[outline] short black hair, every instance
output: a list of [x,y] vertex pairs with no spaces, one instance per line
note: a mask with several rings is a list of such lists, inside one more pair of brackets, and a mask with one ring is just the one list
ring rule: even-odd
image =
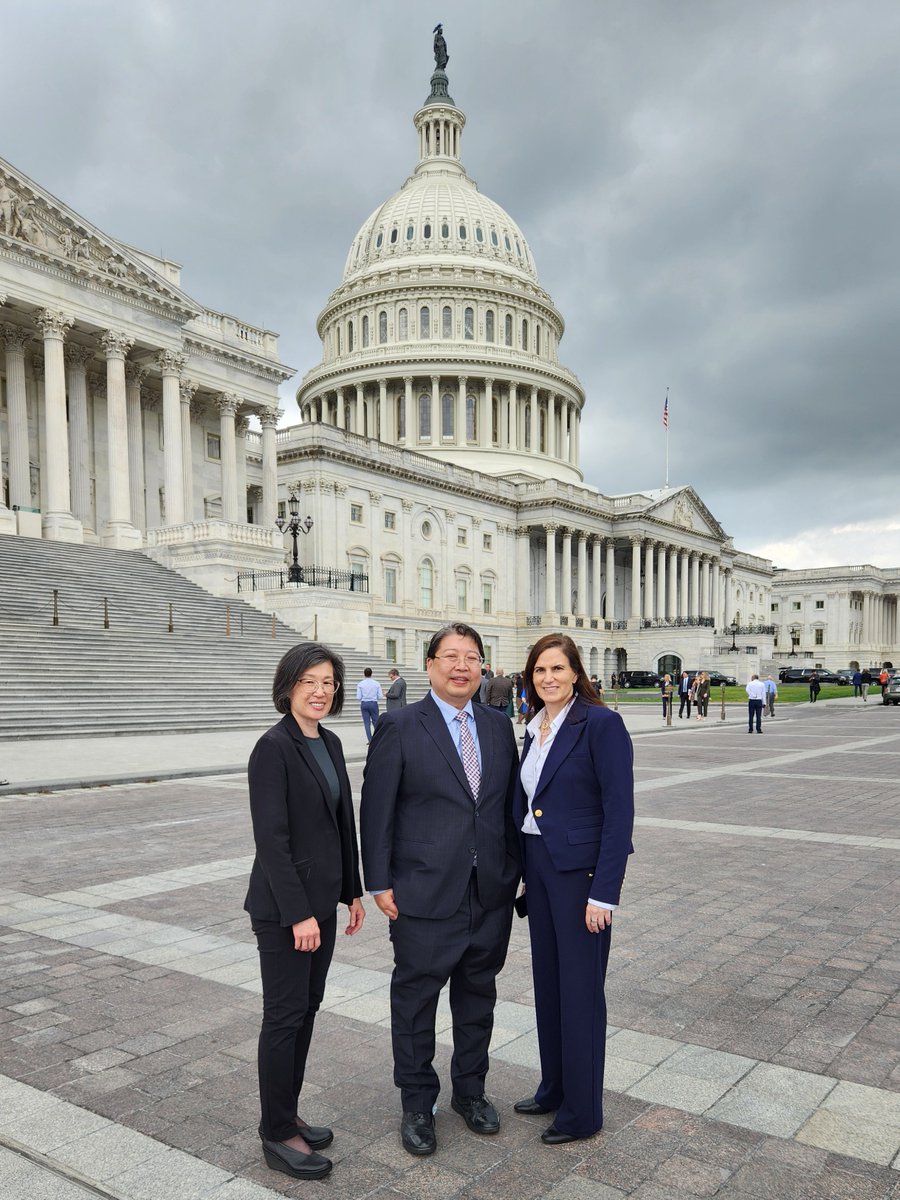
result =
[[314,642],[306,642],[294,646],[284,654],[275,671],[272,694],[274,705],[277,711],[286,714],[290,712],[290,696],[296,683],[310,668],[327,661],[332,667],[336,686],[328,716],[338,716],[342,710],[344,694],[344,664],[342,658],[325,645]]
[[469,638],[473,640],[482,659],[484,658],[484,646],[480,635],[474,628],[466,624],[457,622],[445,625],[433,634],[426,652],[426,659],[434,659],[443,640],[449,636],[456,635]]
[[368,678],[372,676],[372,669],[369,667],[365,667],[363,673],[364,677]]

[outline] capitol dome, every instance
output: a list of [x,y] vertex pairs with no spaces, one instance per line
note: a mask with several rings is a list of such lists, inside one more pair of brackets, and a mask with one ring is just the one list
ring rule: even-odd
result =
[[296,396],[304,421],[323,421],[362,435],[494,475],[580,482],[579,435],[584,396],[579,380],[558,361],[558,348],[565,323],[538,279],[532,252],[520,228],[501,206],[482,194],[463,168],[460,153],[465,116],[449,95],[445,73],[440,68],[433,73],[431,93],[414,117],[419,157],[414,171],[400,189],[370,215],[352,241],[340,285],[329,299],[316,324],[323,347],[322,363],[306,374]]

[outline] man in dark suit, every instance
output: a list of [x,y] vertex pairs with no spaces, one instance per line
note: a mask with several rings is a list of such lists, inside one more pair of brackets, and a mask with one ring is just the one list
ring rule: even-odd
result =
[[432,1110],[441,1087],[432,1063],[435,1050],[435,1015],[440,991],[449,979],[453,1022],[452,1105],[473,1132],[488,1134],[499,1131],[499,1117],[484,1093],[496,992],[495,979],[505,960],[520,864],[518,837],[510,815],[517,768],[515,739],[504,713],[471,702],[480,682],[484,646],[476,630],[458,623],[436,632],[426,654],[431,691],[422,701],[382,716],[369,749],[362,791],[361,834],[365,881],[379,908],[388,916],[394,953],[391,1000],[395,1084],[402,1090],[401,1142],[412,1155],[432,1154],[436,1147]]

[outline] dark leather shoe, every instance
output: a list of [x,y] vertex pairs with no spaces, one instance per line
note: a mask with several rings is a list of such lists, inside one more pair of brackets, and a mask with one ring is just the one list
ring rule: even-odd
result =
[[[299,1118],[296,1118],[297,1130],[300,1136],[305,1140],[312,1150],[320,1150],[330,1145],[334,1139],[333,1131],[327,1127],[318,1127],[308,1125]],[[258,1127],[258,1133],[261,1140],[265,1140],[261,1121]]]
[[499,1132],[500,1124],[499,1116],[495,1108],[484,1094],[472,1097],[459,1097],[452,1095],[451,1106],[453,1110],[463,1117],[469,1129],[477,1134],[488,1135]]
[[551,1124],[541,1135],[541,1139],[544,1144],[551,1145],[557,1145],[564,1144],[583,1139],[575,1135],[563,1132],[556,1127],[555,1124]]
[[292,1148],[284,1143],[264,1140],[262,1141],[265,1160],[270,1169],[281,1172],[298,1179],[322,1179],[331,1172],[333,1165],[330,1160],[316,1153],[305,1154]]
[[437,1147],[434,1125],[434,1119],[432,1113],[414,1112],[403,1112],[400,1130],[403,1148],[409,1153],[416,1156],[432,1155]]
[[543,1106],[532,1097],[518,1101],[513,1106],[516,1113],[527,1115],[545,1115],[554,1110]]

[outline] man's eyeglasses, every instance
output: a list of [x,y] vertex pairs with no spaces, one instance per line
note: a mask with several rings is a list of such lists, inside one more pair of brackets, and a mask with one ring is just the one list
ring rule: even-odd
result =
[[433,656],[439,660],[444,661],[450,666],[455,666],[463,664],[469,669],[481,666],[484,661],[483,657],[475,653],[471,653],[463,655],[455,652],[448,652]]
[[332,693],[336,691],[340,685],[331,679],[325,680],[319,680],[307,677],[297,680],[297,684],[303,691],[311,693],[319,689],[327,693]]

